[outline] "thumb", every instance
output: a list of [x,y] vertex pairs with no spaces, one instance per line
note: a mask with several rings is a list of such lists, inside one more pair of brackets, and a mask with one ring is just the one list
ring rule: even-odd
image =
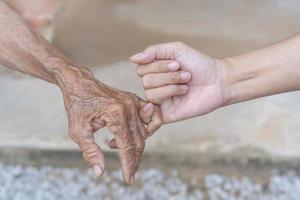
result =
[[139,113],[141,120],[146,124],[148,124],[151,120],[151,118],[154,113],[154,105],[152,103],[148,103],[142,102],[142,108]]
[[80,129],[73,128],[71,129],[70,129],[69,133],[71,137],[78,145],[83,155],[83,157],[92,169],[94,173],[97,177],[99,177],[104,173],[105,161],[103,153],[101,149],[96,143],[93,134],[93,132],[83,129],[84,130]]
[[151,120],[147,127],[148,133],[149,131],[149,136],[151,136],[160,128],[163,123],[162,115],[160,107],[156,105],[155,107],[154,105],[154,112],[152,116]]
[[130,58],[133,63],[140,64],[147,64],[152,62],[155,60],[167,60],[165,59],[172,60],[177,60],[175,59],[179,56],[177,54],[181,48],[185,47],[183,46],[185,45],[180,42],[175,42],[171,43],[167,43],[155,45],[153,45],[147,48],[142,52],[135,55]]

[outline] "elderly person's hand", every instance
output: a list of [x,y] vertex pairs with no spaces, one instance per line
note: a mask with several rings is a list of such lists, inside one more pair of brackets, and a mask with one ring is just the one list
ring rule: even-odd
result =
[[[85,159],[92,168],[97,176],[103,175],[104,167],[104,157],[100,147],[95,143],[94,134],[96,131],[105,126],[113,133],[114,139],[110,145],[118,149],[122,167],[124,179],[128,183],[134,182],[134,175],[138,168],[140,160],[145,144],[145,139],[157,129],[161,123],[159,112],[154,112],[152,120],[146,128],[140,117],[147,123],[149,122],[149,113],[152,114],[153,108],[151,104],[147,104],[141,100],[135,95],[131,93],[118,90],[105,85],[94,78],[90,71],[84,68],[75,68],[57,59],[51,59],[46,62],[49,67],[54,67],[57,69],[64,69],[64,71],[55,72],[61,74],[66,74],[63,76],[57,76],[58,84],[62,91],[69,121],[69,133],[71,137],[79,146]],[[144,104],[145,110],[141,109]]]
[[134,182],[134,175],[138,168],[141,155],[144,149],[145,143],[145,139],[155,131],[161,124],[159,109],[138,99],[134,94],[114,89],[98,81],[89,70],[78,66],[68,59],[43,38],[24,23],[20,17],[5,4],[0,1],[0,64],[47,81],[56,85],[60,88],[63,94],[69,121],[69,133],[72,138],[79,146],[86,160],[93,169],[96,175],[99,176],[104,172],[104,156],[99,146],[95,142],[93,134],[99,129],[105,126],[113,133],[114,137],[109,146],[118,149],[122,165],[124,179],[128,183]]

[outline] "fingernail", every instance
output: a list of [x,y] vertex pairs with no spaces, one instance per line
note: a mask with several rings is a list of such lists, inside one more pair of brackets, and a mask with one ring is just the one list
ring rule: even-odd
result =
[[142,59],[144,55],[143,53],[139,53],[131,57],[131,60]]
[[100,177],[102,175],[103,171],[103,170],[99,165],[95,165],[92,167],[94,174],[98,177]]
[[190,79],[191,78],[191,74],[187,72],[183,72],[180,74],[180,78],[184,81],[186,81]]
[[175,71],[179,69],[179,63],[177,62],[172,62],[168,64],[168,69],[171,71]]
[[152,103],[149,103],[147,104],[143,107],[143,112],[146,112],[150,110],[151,107],[152,109],[153,105]]

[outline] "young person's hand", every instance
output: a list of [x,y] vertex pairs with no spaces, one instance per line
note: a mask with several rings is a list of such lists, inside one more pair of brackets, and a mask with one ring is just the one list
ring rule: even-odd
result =
[[208,113],[226,104],[228,100],[228,95],[226,89],[225,84],[229,71],[223,61],[211,58],[180,42],[176,42],[150,46],[142,52],[130,58],[137,66],[137,72],[141,77],[143,86],[146,91],[146,97],[148,101],[156,104],[160,104],[164,123],[168,123],[183,120]]

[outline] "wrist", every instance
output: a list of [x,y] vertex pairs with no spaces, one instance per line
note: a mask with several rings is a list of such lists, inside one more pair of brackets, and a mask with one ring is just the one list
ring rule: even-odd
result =
[[48,71],[52,78],[54,83],[64,92],[71,92],[75,90],[82,90],[84,86],[84,85],[91,84],[89,85],[96,84],[96,81],[97,82],[90,70],[86,68],[76,66],[60,58],[53,57],[45,60],[44,65],[47,70]]
[[233,72],[234,68],[232,62],[229,58],[226,58],[222,59],[216,59],[217,68],[221,78],[219,79],[221,80],[220,82],[222,94],[222,103],[221,107],[223,107],[231,104],[235,101],[234,82],[234,75],[235,73]]
[[84,77],[83,71],[78,67],[76,67],[68,62],[60,58],[55,57],[51,57],[44,60],[43,63],[44,67],[52,77],[55,82],[57,82],[57,85],[60,86],[66,84],[66,82],[71,82],[76,81],[76,78]]
[[255,59],[241,56],[235,57],[229,57],[222,60],[228,72],[228,75],[226,79],[225,84],[227,99],[228,100],[226,105],[228,105],[245,101],[254,99],[260,97],[270,95],[276,93],[272,88],[272,74],[274,71],[273,66],[266,65],[260,62]]

